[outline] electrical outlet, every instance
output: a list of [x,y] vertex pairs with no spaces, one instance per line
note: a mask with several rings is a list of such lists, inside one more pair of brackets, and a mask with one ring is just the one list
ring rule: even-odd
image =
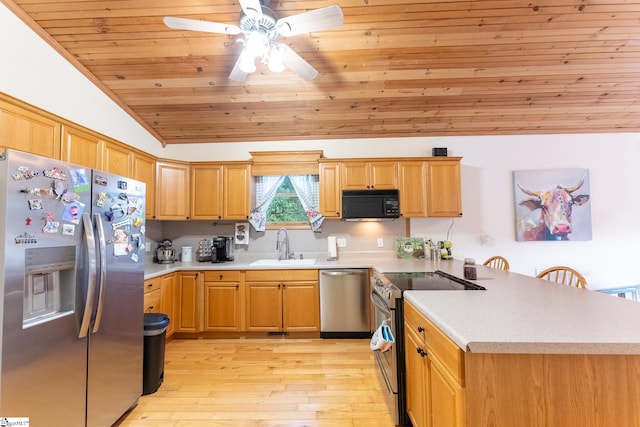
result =
[[338,247],[343,248],[345,248],[347,245],[346,239],[344,238],[339,238],[338,237],[337,242]]
[[384,242],[383,238],[378,238],[377,241],[377,247],[380,248],[384,247]]

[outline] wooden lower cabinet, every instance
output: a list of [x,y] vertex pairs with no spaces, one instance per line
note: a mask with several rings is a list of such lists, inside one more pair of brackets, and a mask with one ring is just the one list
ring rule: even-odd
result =
[[248,270],[246,274],[246,331],[281,332],[312,332],[319,331],[320,326],[319,303],[319,287],[318,270]]
[[157,313],[161,312],[161,285],[160,278],[152,278],[144,281],[144,298],[143,311],[146,313]]
[[464,353],[429,321],[410,304],[405,303],[405,355],[407,386],[407,411],[414,427],[465,427]]
[[244,330],[243,314],[244,310],[244,289],[241,271],[208,271],[204,273],[204,331],[223,331],[238,332]]
[[175,332],[180,332],[195,333],[200,332],[201,328],[200,315],[201,311],[200,306],[202,299],[200,295],[202,287],[201,282],[202,276],[200,272],[186,271],[176,273],[176,285],[175,293],[176,303],[175,307],[176,311],[175,316],[176,320],[174,324]]
[[172,336],[175,330],[175,281],[176,273],[170,273],[160,277],[160,287],[161,299],[160,304],[162,313],[166,314],[169,318],[169,324],[166,333],[167,338]]

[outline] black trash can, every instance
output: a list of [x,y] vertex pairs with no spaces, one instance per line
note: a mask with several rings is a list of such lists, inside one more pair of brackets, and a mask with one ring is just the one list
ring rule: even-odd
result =
[[143,362],[143,395],[151,394],[157,391],[163,381],[164,373],[164,363],[166,334],[166,330],[170,320],[166,314],[158,313],[144,313],[144,339]]

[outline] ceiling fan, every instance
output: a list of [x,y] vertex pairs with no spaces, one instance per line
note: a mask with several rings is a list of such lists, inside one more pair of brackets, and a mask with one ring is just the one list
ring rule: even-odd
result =
[[164,17],[163,22],[170,28],[175,29],[206,32],[233,35],[243,34],[244,38],[238,38],[237,42],[243,43],[244,47],[229,76],[231,80],[244,81],[248,75],[256,70],[256,59],[268,66],[271,71],[276,72],[283,71],[286,66],[299,75],[303,80],[312,81],[318,74],[317,70],[284,43],[277,42],[277,38],[281,35],[286,37],[328,29],[342,25],[344,18],[341,8],[336,4],[287,17],[279,19],[274,11],[268,7],[270,0],[239,0],[242,10],[239,25],[227,24],[183,18],[175,17]]

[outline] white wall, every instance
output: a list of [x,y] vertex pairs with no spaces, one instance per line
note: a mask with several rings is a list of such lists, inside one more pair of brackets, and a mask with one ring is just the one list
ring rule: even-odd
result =
[[[455,258],[472,257],[480,261],[495,253],[508,257],[513,271],[533,275],[537,269],[557,264],[568,264],[583,272],[592,288],[640,284],[640,272],[634,266],[638,255],[640,199],[635,196],[640,160],[640,134],[608,134],[603,135],[556,135],[477,137],[380,139],[304,141],[304,149],[324,151],[326,157],[429,156],[433,146],[448,147],[451,156],[462,156],[463,205],[464,217],[453,220],[445,219],[421,219],[411,221],[412,235],[444,239],[450,226]],[[203,148],[211,160],[247,160],[249,151],[298,150],[302,143],[289,141],[269,143],[182,145],[165,148],[30,30],[4,6],[0,4],[0,52],[2,59],[0,70],[0,91],[8,94],[157,156],[190,161],[203,159]],[[584,242],[515,242],[514,205],[512,173],[515,169],[588,168],[590,173],[593,240]],[[482,245],[480,235],[490,236],[491,244]]]

